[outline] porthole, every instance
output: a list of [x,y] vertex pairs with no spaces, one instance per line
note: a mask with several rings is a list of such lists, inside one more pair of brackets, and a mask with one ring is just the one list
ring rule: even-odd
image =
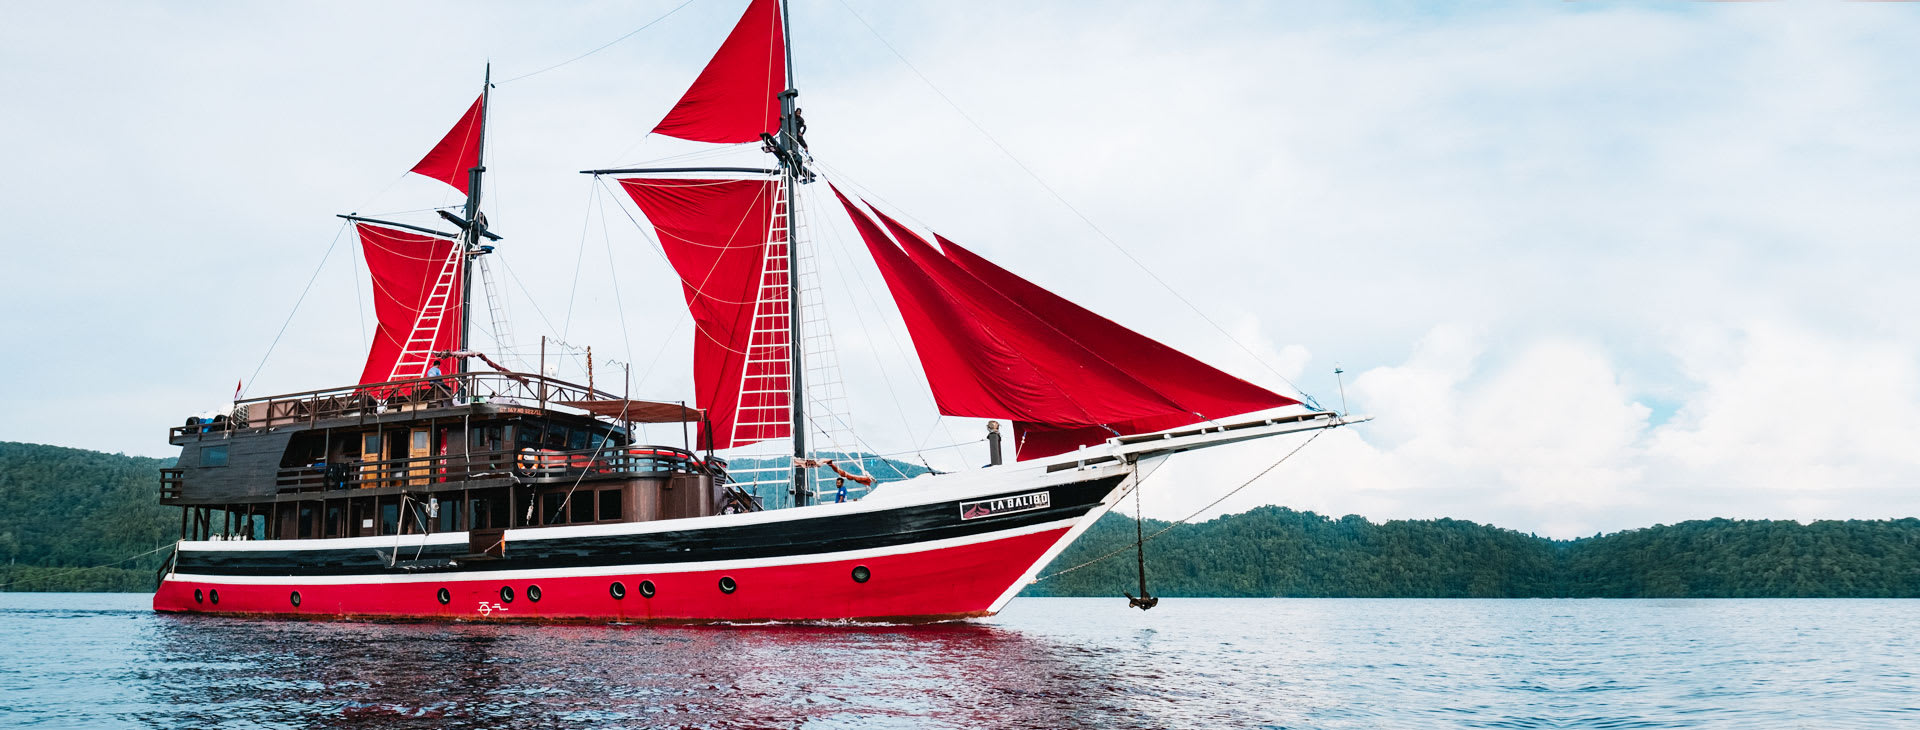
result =
[[302,598],[299,591],[293,591],[290,595],[290,602],[292,606],[298,608],[301,604]]
[[622,583],[616,581],[610,584],[609,589],[609,593],[612,598],[616,600],[620,600],[624,598],[626,594],[626,589]]
[[638,586],[639,593],[646,598],[651,598],[655,596],[656,592],[656,587],[652,582],[643,580]]
[[216,605],[220,602],[220,595],[217,589],[211,589],[209,592],[209,600]]
[[505,603],[511,603],[514,599],[514,590],[509,586],[503,586],[499,593],[501,601]]
[[440,604],[445,605],[449,604],[451,600],[451,596],[449,590],[443,587],[437,591],[437,599]]
[[737,589],[737,584],[733,578],[724,576],[719,579],[718,586],[722,593],[729,594],[734,593]]
[[530,585],[526,591],[526,595],[531,602],[540,602],[542,594],[540,587],[537,585]]
[[199,589],[195,589],[193,594],[195,599],[196,603],[204,603],[204,595],[203,591]]
[[866,583],[871,577],[871,572],[868,567],[861,565],[854,568],[851,573],[852,579],[857,583]]

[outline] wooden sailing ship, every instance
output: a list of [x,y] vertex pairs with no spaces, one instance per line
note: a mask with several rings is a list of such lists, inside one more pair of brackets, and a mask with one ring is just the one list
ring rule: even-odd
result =
[[[496,240],[481,209],[487,91],[412,171],[445,182],[467,195],[461,213],[441,212],[454,231],[351,216],[375,287],[379,330],[356,384],[238,401],[225,413],[170,429],[181,457],[162,473],[162,503],[183,506],[182,534],[153,599],[158,611],[258,615],[574,621],[945,620],[994,614],[1159,461],[1179,452],[1354,422],[1226,374],[1063,299],[941,236],[921,233],[845,194],[814,169],[793,87],[784,3],[751,0],[739,23],[655,132],[695,142],[760,145],[773,162],[765,168],[649,168],[588,171],[615,178],[642,214],[679,279],[698,333],[693,355],[695,405],[636,400],[549,376],[500,368],[468,340],[474,268]],[[882,484],[856,501],[818,503],[806,466],[821,453],[809,447],[799,272],[796,196],[809,187],[829,187],[887,281],[942,414],[1010,420],[1017,461]],[[716,450],[790,441],[793,465],[778,468],[792,508],[767,509]],[[641,444],[635,426],[648,423],[692,424],[695,435],[679,444]]]

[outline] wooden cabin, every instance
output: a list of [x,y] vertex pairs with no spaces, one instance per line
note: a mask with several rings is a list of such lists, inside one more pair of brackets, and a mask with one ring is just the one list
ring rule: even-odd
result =
[[318,539],[468,531],[475,553],[492,552],[504,529],[674,519],[759,508],[746,494],[728,487],[724,462],[695,454],[688,445],[641,445],[631,439],[638,423],[702,423],[700,412],[680,404],[626,400],[551,378],[527,374],[469,373],[242,400],[228,416],[193,420],[170,430],[170,443],[182,447],[176,466],[162,470],[162,504],[183,506],[183,539]]

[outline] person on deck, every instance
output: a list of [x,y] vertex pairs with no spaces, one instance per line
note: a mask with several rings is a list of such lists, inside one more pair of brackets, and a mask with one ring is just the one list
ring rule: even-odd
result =
[[850,479],[868,487],[872,487],[875,480],[871,476],[851,474],[840,467],[831,459],[827,459],[822,462],[839,475],[836,479],[836,503],[844,503],[847,499],[847,492],[846,481]]
[[[438,399],[449,399],[453,396],[452,388],[443,381],[436,380],[428,384],[430,395]],[[432,364],[425,376],[429,378],[440,378],[444,374],[438,362]]]

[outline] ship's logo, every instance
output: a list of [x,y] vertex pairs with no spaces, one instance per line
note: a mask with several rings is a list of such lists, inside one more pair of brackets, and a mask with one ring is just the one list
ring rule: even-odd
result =
[[959,504],[960,516],[963,521],[1048,508],[1050,504],[1050,491],[1037,492],[993,499],[964,502]]

